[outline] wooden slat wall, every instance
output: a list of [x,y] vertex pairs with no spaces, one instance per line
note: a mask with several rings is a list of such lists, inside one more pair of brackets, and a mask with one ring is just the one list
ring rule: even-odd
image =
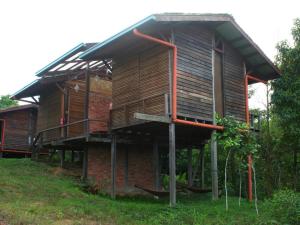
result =
[[[55,86],[50,86],[46,91],[40,94],[40,103],[38,112],[37,131],[39,131],[53,127],[57,126],[60,124],[61,112],[61,106],[62,94],[60,90]],[[58,129],[48,132],[46,132],[43,136],[43,141],[47,141],[59,138],[60,136],[60,131]]]
[[168,64],[169,52],[167,48],[160,46],[155,46],[137,55],[124,59],[115,59],[112,81],[112,100],[113,104],[112,119],[112,127],[114,128],[136,124],[141,122],[133,118],[133,114],[136,112],[140,112],[155,115],[165,115],[165,94],[169,94],[169,66]]
[[204,120],[211,121],[213,113],[212,78],[212,41],[213,33],[201,26],[187,25],[185,26],[179,27],[174,30],[174,41],[178,48],[177,72],[178,76],[177,81],[177,109],[178,115],[191,118],[196,118]]
[[[69,87],[69,102],[68,119],[68,123],[77,122],[75,121],[83,120],[84,118],[84,108],[85,94],[86,88],[85,81],[79,80],[74,80],[66,82],[68,87]],[[84,123],[78,123],[80,124],[70,125],[68,128],[68,137],[74,137],[79,136],[84,134]],[[76,85],[80,86],[79,87],[78,91],[74,90]]]
[[[30,109],[26,109],[28,110],[23,110],[10,112],[6,113],[1,116],[0,115],[0,119],[5,119],[6,123],[5,134],[5,145],[4,149],[19,150],[29,150],[30,148],[30,137],[32,137],[32,132],[34,131],[35,127],[36,113],[35,113]],[[32,130],[27,129],[32,126]],[[32,114],[32,116],[29,115]]]
[[[99,78],[91,77],[90,80],[89,106],[89,117],[91,120],[89,124],[89,129],[90,133],[100,132],[104,132],[108,130],[109,117],[110,107],[112,100],[112,82],[109,80],[104,80]],[[98,120],[100,121],[91,121],[94,119]]]
[[225,43],[224,46],[225,47],[224,54],[224,87],[225,115],[230,115],[241,121],[245,121],[245,106],[244,83],[243,59],[232,47]]

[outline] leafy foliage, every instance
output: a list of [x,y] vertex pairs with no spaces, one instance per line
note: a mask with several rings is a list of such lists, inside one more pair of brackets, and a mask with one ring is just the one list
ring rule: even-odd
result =
[[272,96],[273,111],[277,118],[278,124],[282,132],[281,137],[281,142],[286,149],[287,150],[292,150],[294,154],[294,187],[297,188],[297,178],[298,174],[297,161],[297,154],[300,148],[300,74],[300,19],[296,19],[292,30],[292,34],[294,42],[291,46],[287,41],[283,41],[277,45],[278,53],[276,59],[276,63],[282,73],[281,77],[273,82],[272,85],[274,92]]
[[10,99],[10,95],[4,95],[0,97],[0,109],[1,109],[13,106],[17,106],[18,104],[19,103],[15,100]]
[[244,123],[240,122],[236,120],[232,117],[225,117],[223,118],[217,117],[217,124],[223,126],[225,131],[216,133],[216,137],[215,137],[218,142],[218,144],[223,150],[228,151],[230,150],[233,151],[235,156],[237,157],[241,167],[245,167],[247,164],[245,160],[249,154],[252,154],[254,157],[260,146],[257,142],[255,134],[249,130],[248,125]]
[[273,195],[272,199],[268,200],[265,202],[263,207],[269,211],[270,215],[270,217],[272,217],[276,220],[276,224],[300,224],[300,195],[290,190],[286,189],[287,190],[282,190],[277,192]]

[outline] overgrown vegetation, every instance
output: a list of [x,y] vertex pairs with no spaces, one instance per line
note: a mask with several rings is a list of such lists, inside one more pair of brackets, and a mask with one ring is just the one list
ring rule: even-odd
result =
[[0,109],[9,108],[7,107],[17,106],[18,104],[19,103],[15,100],[10,99],[10,95],[3,95],[1,96],[0,97]]
[[238,198],[230,197],[228,202],[231,206],[227,212],[224,210],[224,198],[212,203],[210,194],[206,195],[199,195],[195,194],[188,196],[179,195],[178,204],[175,208],[170,208],[168,204],[168,198],[158,200],[148,197],[129,197],[131,198],[120,197],[115,201],[104,195],[94,195],[83,192],[79,186],[79,181],[74,178],[52,172],[57,169],[42,163],[34,162],[29,159],[0,159],[0,222],[2,217],[12,225],[16,224],[31,225],[37,224],[41,225],[48,224],[82,224],[86,225],[93,224],[188,224],[269,224],[279,224],[279,220],[273,219],[273,205],[277,207],[276,201],[262,207],[260,216],[256,216],[254,205],[243,200],[240,207],[236,203]]

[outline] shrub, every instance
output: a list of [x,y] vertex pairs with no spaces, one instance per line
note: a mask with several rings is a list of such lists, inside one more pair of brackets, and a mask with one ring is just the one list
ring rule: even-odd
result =
[[272,199],[266,201],[264,205],[265,211],[272,217],[280,224],[289,224],[293,225],[300,224],[300,197],[299,193],[296,193],[291,190],[281,190],[279,191],[274,193]]

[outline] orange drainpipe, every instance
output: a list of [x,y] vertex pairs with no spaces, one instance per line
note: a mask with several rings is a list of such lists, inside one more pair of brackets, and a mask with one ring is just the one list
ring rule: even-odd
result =
[[[249,80],[252,80],[266,84],[267,84],[267,82],[258,78],[254,77],[250,75],[247,74],[246,73],[244,82],[245,86],[245,110],[246,122],[249,126],[250,122],[249,108],[248,99],[248,86]],[[252,156],[250,155],[248,155],[248,198],[250,202],[253,200],[252,193]]]
[[188,125],[201,127],[216,130],[222,130],[225,128],[222,126],[208,124],[196,122],[188,121],[180,119],[177,118],[177,46],[169,42],[164,41],[160,39],[144,34],[140,32],[136,29],[134,29],[133,32],[134,35],[139,37],[168,47],[172,49],[173,49],[173,60],[172,73],[173,71],[172,78],[172,84],[173,82],[172,89],[172,107],[171,118],[173,123]]

